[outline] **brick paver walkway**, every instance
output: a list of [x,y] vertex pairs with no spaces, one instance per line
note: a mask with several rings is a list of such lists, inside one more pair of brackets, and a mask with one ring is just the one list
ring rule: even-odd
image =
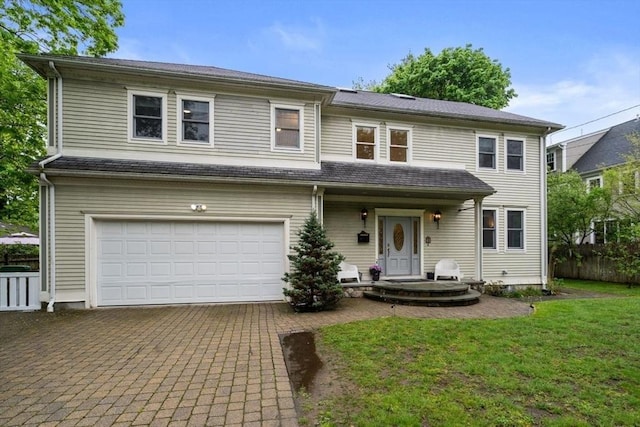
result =
[[527,303],[483,296],[479,304],[467,307],[447,308],[395,306],[359,298],[343,300],[338,309],[331,312],[296,314],[284,303],[100,309],[51,313],[0,313],[0,425],[79,426],[133,425],[174,426],[298,426],[293,397],[279,341],[278,333],[311,329],[325,325],[392,315],[423,318],[494,318],[527,315],[531,309]]

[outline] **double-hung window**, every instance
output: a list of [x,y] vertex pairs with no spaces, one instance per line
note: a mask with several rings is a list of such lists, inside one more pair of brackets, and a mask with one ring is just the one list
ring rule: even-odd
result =
[[588,178],[587,181],[587,190],[593,189],[594,188],[598,188],[602,187],[602,181],[601,177],[596,177],[592,178]]
[[497,249],[497,217],[495,209],[487,209],[483,211],[483,249]]
[[178,121],[179,142],[185,144],[211,145],[213,142],[213,99],[209,98],[194,97],[185,95],[177,95],[178,105],[177,104]]
[[477,141],[478,149],[478,167],[485,169],[496,169],[497,142],[495,137],[479,136]]
[[303,151],[303,117],[304,105],[284,105],[271,103],[272,131],[271,137],[273,150],[280,150]]
[[166,94],[142,91],[133,91],[129,90],[129,136],[131,141],[146,142],[166,142],[167,128],[166,118],[167,106]]
[[547,152],[546,159],[547,165],[547,169],[550,171],[555,171],[556,169],[556,152],[554,149],[553,151]]
[[355,154],[356,160],[369,160],[374,161],[377,159],[378,143],[378,127],[374,125],[354,124],[354,134]]
[[513,209],[513,210],[508,209],[506,212],[506,231],[507,249],[515,250],[520,249],[525,249],[525,214],[524,210]]
[[410,160],[410,152],[412,135],[411,128],[391,125],[387,125],[387,135],[389,159],[390,162],[401,163],[408,163]]
[[525,159],[524,154],[524,140],[507,138],[505,143],[506,147],[506,171],[524,171],[524,163]]

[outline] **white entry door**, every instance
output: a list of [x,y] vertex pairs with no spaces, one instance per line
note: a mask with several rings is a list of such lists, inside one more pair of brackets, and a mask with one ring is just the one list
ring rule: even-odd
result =
[[282,279],[285,264],[284,227],[282,223],[148,221],[99,221],[97,226],[97,301],[99,306],[222,302],[240,302],[282,300]]

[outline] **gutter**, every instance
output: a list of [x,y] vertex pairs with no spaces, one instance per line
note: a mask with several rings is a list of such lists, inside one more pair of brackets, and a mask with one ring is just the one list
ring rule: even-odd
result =
[[49,291],[50,295],[47,308],[47,312],[53,312],[56,295],[56,251],[55,228],[56,224],[55,217],[55,186],[47,177],[44,171],[46,165],[62,157],[63,142],[62,109],[62,77],[56,68],[53,61],[49,61],[49,67],[53,72],[56,77],[57,91],[56,89],[57,107],[56,119],[58,123],[57,130],[57,153],[39,162],[40,174],[40,182],[49,188],[47,200],[49,226],[47,228],[49,235],[48,243],[50,248],[49,253],[49,257],[51,261],[49,265],[50,270],[48,276],[50,283],[50,287]]
[[541,275],[542,289],[547,290],[548,268],[548,227],[547,204],[547,180],[546,157],[546,137],[551,131],[551,127],[548,127],[546,131],[540,136],[540,199],[541,221],[541,243]]

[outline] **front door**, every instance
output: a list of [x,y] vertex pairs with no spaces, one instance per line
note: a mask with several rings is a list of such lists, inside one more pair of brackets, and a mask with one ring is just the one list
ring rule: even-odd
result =
[[418,218],[406,217],[393,217],[390,216],[382,218],[380,224],[383,228],[383,246],[384,270],[383,274],[386,276],[407,276],[419,274],[419,247],[418,243],[419,235],[419,222]]

